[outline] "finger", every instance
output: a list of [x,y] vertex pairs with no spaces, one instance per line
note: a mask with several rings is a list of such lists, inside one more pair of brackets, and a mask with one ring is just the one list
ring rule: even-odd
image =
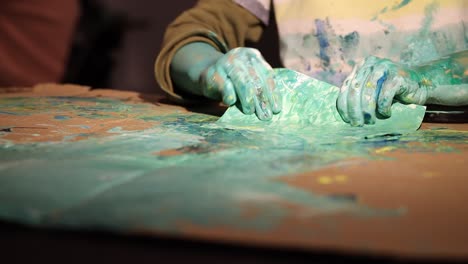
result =
[[[377,111],[382,117],[387,118],[391,116],[391,107],[393,103],[394,98],[397,92],[401,87],[401,83],[397,80],[400,78],[395,78],[395,76],[391,76],[387,70],[381,77],[378,81],[377,90],[378,90],[377,105]],[[388,81],[392,79],[394,81]]]
[[370,74],[368,78],[363,85],[361,99],[361,105],[362,113],[364,120],[364,124],[375,124],[376,118],[376,108],[378,95],[387,77],[388,73],[383,67],[376,66],[370,68]]
[[263,80],[266,85],[266,89],[268,89],[268,96],[270,103],[271,110],[274,114],[278,114],[281,111],[282,107],[282,97],[280,93],[277,89],[276,84],[274,78],[274,71],[272,67],[267,63],[258,51],[257,52],[258,54],[257,59],[261,66],[262,72],[261,77],[262,75]]
[[228,80],[225,84],[225,91],[226,91],[223,96],[223,103],[229,106],[235,105],[234,104],[237,102],[237,98],[234,86],[230,80]]
[[270,105],[271,99],[271,95],[270,90],[266,87],[266,83],[263,80],[262,75],[258,73],[262,71],[261,69],[256,69],[257,64],[256,66],[253,62],[248,68],[250,78],[248,83],[247,83],[254,92],[254,96],[253,100],[255,107],[255,112],[257,116],[260,120],[270,120],[272,116],[272,113]]
[[361,100],[363,87],[368,77],[371,70],[369,65],[365,64],[357,70],[355,77],[351,80],[350,85],[350,89],[348,89],[347,106],[347,110],[349,121],[352,126],[362,126],[364,123],[364,119],[362,111]]
[[277,90],[276,84],[274,78],[274,73],[272,72],[269,79],[266,81],[271,92],[272,99],[271,100],[271,106],[273,114],[277,114],[281,112],[282,108],[282,96],[278,89]]
[[252,70],[251,74],[256,94],[256,98],[254,98],[256,109],[256,114],[260,120],[270,120],[273,113],[278,113],[281,109],[281,107],[277,101],[279,99],[277,94],[275,94],[275,83],[273,77],[273,71],[270,65],[264,61],[260,54],[250,58],[251,66],[250,70]]
[[244,114],[253,114],[255,111],[255,104],[253,99],[255,95],[254,90],[251,86],[251,81],[249,81],[249,75],[248,70],[244,65],[247,60],[247,56],[237,56],[234,58],[228,55],[226,63],[221,62],[224,67],[224,69],[232,83],[237,97],[237,101],[240,109]]
[[232,83],[228,76],[223,67],[221,67],[217,66],[217,75],[215,75],[215,81],[218,85],[219,92],[220,92],[222,96],[222,100],[225,105],[231,106],[235,104],[237,100],[236,92]]
[[356,78],[356,74],[360,68],[364,65],[365,61],[364,61],[354,67],[353,67],[352,71],[345,80],[340,88],[340,92],[337,99],[336,105],[339,113],[344,122],[349,123],[350,123],[350,120],[348,112],[348,102],[349,90],[351,89],[351,85],[352,81]]
[[255,113],[259,120],[261,120],[266,121],[271,120],[273,114],[272,113],[271,108],[266,104],[270,104],[265,100],[261,100],[263,99],[260,97],[254,97],[255,111]]
[[202,91],[203,95],[207,97],[215,100],[219,100],[221,97],[221,93],[220,95],[216,74],[217,76],[216,67],[209,67],[203,75],[203,77],[201,80]]
[[340,92],[338,96],[336,104],[337,104],[337,109],[340,115],[344,122],[349,123],[349,120],[347,110],[347,102],[348,92],[350,88],[349,85],[351,81],[354,76],[356,69],[357,68],[354,68],[351,74],[344,82],[340,89]]
[[260,120],[271,120],[273,114],[271,108],[270,104],[270,100],[267,95],[267,93],[268,89],[261,88],[263,87],[258,85],[257,83],[254,87],[255,91],[255,95],[253,99],[255,107],[255,112],[257,116]]

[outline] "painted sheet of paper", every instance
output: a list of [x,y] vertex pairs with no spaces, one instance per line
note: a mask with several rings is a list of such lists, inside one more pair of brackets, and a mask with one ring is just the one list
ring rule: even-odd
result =
[[392,107],[392,116],[387,119],[377,119],[376,124],[363,127],[352,127],[347,123],[342,120],[336,108],[336,101],[340,89],[329,84],[309,77],[300,73],[286,69],[276,69],[276,74],[275,78],[276,86],[280,91],[283,96],[283,108],[281,112],[273,117],[271,121],[260,121],[254,114],[250,115],[245,115],[235,106],[229,108],[217,123],[221,125],[232,128],[253,129],[259,129],[295,131],[312,131],[318,129],[323,132],[331,129],[334,130],[339,129],[343,135],[361,133],[359,134],[386,133],[397,133],[417,130],[420,126],[424,116],[425,110],[425,106],[409,105],[405,105],[398,103],[394,103]]
[[[311,126],[298,130],[259,122],[251,115],[252,127],[229,129],[226,124],[217,122],[218,117],[185,110],[181,107],[138,100],[124,92],[110,91],[78,91],[73,93],[64,86],[57,86],[48,94],[37,92],[0,97],[0,220],[64,229],[92,229],[133,234],[185,236],[189,238],[204,237],[208,239],[311,249],[320,248],[406,255],[431,256],[444,253],[450,256],[467,255],[466,215],[458,213],[466,206],[468,193],[463,191],[467,178],[458,172],[466,170],[466,146],[468,132],[441,128],[427,129],[398,134],[386,134],[369,138],[373,126],[353,129],[345,123],[331,127],[325,134],[322,127]],[[292,85],[302,83],[293,76],[288,79],[279,72],[283,81]],[[294,111],[286,109],[281,118]]]

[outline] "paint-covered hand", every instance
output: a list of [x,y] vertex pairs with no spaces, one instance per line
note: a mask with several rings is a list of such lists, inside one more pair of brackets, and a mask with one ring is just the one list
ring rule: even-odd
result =
[[281,112],[281,101],[280,94],[276,91],[272,68],[263,58],[259,51],[255,49],[241,47],[232,50],[222,56],[202,72],[200,78],[200,83],[203,95],[209,98],[216,99],[220,99],[227,105],[237,105],[244,114],[251,114],[255,113],[260,120],[270,120],[273,115]]
[[426,103],[430,89],[432,85],[430,80],[425,79],[422,74],[405,66],[392,62],[391,60],[374,57],[368,57],[363,63],[355,67],[350,75],[344,82],[337,100],[337,108],[343,120],[354,126],[361,126],[365,124],[374,124],[377,118],[387,118],[391,116],[391,107],[394,101],[409,104],[413,103],[423,105]]

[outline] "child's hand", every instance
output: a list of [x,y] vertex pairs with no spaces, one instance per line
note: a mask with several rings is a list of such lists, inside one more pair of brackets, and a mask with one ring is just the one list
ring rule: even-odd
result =
[[376,114],[386,118],[391,117],[391,107],[394,100],[404,103],[410,104],[411,103],[424,105],[433,86],[431,81],[424,78],[422,75],[415,71],[386,59],[382,59],[375,57],[369,57],[360,65],[355,67],[350,75],[345,81],[341,89],[340,94],[337,100],[337,108],[343,120],[354,126],[361,126],[365,124],[374,124],[376,119]]
[[236,104],[244,114],[251,114],[255,113],[260,120],[270,120],[273,114],[281,112],[281,101],[280,94],[275,91],[275,83],[273,77],[273,71],[271,67],[263,58],[258,50],[250,48],[236,48],[223,55],[201,73],[200,84],[204,95],[214,99],[221,98],[224,103],[230,106]]

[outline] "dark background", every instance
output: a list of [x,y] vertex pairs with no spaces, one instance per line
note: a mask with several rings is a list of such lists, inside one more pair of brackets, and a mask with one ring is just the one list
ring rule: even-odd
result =
[[[195,4],[197,0],[177,0],[165,1],[143,0],[81,0],[82,10],[80,23],[64,82],[83,84],[98,88],[110,88],[122,90],[131,90],[148,93],[162,93],[154,78],[154,61],[160,49],[164,32],[167,25],[172,21],[182,12],[190,8]],[[279,66],[278,43],[275,23],[270,23],[265,32],[260,43],[249,45],[260,49],[268,62],[274,66]],[[274,22],[274,18],[270,20]]]
[[428,263],[435,264],[463,263],[461,261],[440,259],[413,259],[399,258],[382,255],[367,255],[328,251],[319,249],[307,251],[297,249],[258,247],[236,244],[185,239],[161,236],[134,236],[88,230],[78,232],[69,230],[32,228],[15,224],[0,221],[0,250],[2,263],[124,263],[190,263],[257,264],[261,263],[270,264],[365,264],[424,264]]

